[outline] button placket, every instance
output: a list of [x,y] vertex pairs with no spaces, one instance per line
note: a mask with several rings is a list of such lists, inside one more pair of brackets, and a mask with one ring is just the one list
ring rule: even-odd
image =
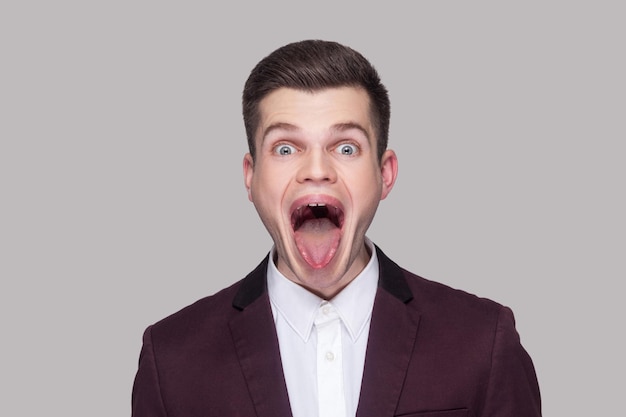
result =
[[319,417],[345,417],[345,403],[343,381],[342,356],[341,333],[341,320],[333,305],[326,302],[320,306],[315,321],[315,326],[317,334],[317,374]]

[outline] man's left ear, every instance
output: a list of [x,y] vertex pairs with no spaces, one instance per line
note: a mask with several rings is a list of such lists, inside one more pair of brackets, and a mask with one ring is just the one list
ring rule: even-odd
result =
[[248,198],[251,202],[252,200],[251,187],[252,183],[252,179],[254,172],[254,161],[252,155],[248,153],[244,155],[243,164],[244,184],[248,194]]
[[395,183],[398,173],[398,162],[396,154],[393,150],[386,150],[382,157],[380,165],[382,181],[382,185],[381,200],[386,198],[391,191]]

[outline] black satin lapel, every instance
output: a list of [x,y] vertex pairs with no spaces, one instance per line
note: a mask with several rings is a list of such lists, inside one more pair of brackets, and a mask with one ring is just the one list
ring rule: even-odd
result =
[[372,417],[393,416],[398,402],[414,347],[419,321],[419,314],[411,309],[394,295],[379,287],[374,306],[366,355],[363,378],[358,408],[356,413],[357,417]]
[[377,255],[379,262],[379,287],[383,289],[403,302],[406,303],[413,299],[413,295],[406,281],[402,268],[385,255],[383,251],[376,246]]
[[266,293],[247,306],[229,323],[234,344],[249,391],[258,417],[291,417],[291,410],[281,362],[278,342],[268,297]]
[[263,295],[267,290],[266,279],[267,269],[269,260],[269,256],[268,254],[257,267],[245,277],[240,288],[234,298],[232,305],[237,309],[242,310]]

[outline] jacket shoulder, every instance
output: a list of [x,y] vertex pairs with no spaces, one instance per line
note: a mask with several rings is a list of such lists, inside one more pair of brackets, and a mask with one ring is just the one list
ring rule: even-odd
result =
[[188,333],[194,333],[200,330],[205,331],[209,329],[223,330],[233,316],[250,304],[263,296],[266,292],[266,272],[268,256],[251,272],[244,278],[212,295],[200,299],[150,326],[153,335],[168,335],[174,337],[181,337]]
[[168,339],[182,341],[188,335],[192,335],[202,331],[209,329],[226,325],[235,312],[232,301],[243,281],[239,281],[234,284],[212,295],[204,297],[166,317],[161,319],[150,326],[153,339],[161,340]]
[[457,326],[468,326],[469,328],[486,327],[492,330],[496,327],[497,323],[503,312],[507,314],[511,313],[509,308],[496,301],[470,293],[461,289],[457,289],[436,281],[425,278],[403,269],[404,276],[414,298],[408,303],[426,317],[436,318]]

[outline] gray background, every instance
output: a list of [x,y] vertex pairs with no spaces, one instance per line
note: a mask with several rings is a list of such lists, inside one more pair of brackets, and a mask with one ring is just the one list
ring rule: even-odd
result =
[[618,415],[624,411],[624,306],[620,282],[625,278],[624,115],[625,111],[624,8],[619,1],[411,2],[411,7],[385,3],[265,2],[211,6],[209,2],[79,1],[2,2],[0,6],[0,321],[0,416],[121,416],[130,414],[130,393],[145,326],[239,279],[258,264],[271,243],[245,193],[240,162],[246,149],[239,99],[246,76],[257,61],[282,44],[307,38],[335,39],[359,50],[374,63],[390,91],[393,109],[390,146],[399,154],[400,176],[393,193],[382,204],[369,234],[395,261],[418,274],[512,306],[524,345],[534,359],[541,385],[546,416]]

